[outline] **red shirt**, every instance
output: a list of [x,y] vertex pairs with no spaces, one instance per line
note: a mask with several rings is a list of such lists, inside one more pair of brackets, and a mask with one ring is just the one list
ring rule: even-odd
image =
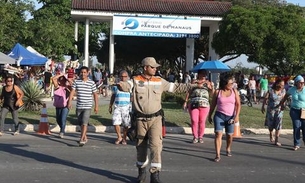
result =
[[68,69],[68,73],[66,74],[68,74],[68,78],[74,78],[74,69],[70,68],[72,69]]

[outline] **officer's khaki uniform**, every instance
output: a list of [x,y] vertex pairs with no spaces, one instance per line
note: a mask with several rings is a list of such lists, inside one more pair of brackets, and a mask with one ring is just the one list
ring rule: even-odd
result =
[[[161,96],[163,91],[174,92],[187,92],[191,85],[183,84],[177,84],[168,82],[162,78],[154,75],[151,79],[147,79],[141,75],[133,77],[133,86],[131,86],[126,83],[122,84],[122,90],[127,91],[132,87],[133,87],[132,91],[134,96],[133,107],[136,113],[140,113],[148,116],[157,113],[161,108]],[[138,139],[136,147],[137,149],[137,166],[142,168],[147,166],[147,155],[148,147],[150,148],[151,156],[151,165],[150,172],[153,173],[161,170],[161,164],[162,138],[162,117],[163,116],[159,115],[148,118],[144,117],[137,117],[136,121],[137,129],[137,137]]]

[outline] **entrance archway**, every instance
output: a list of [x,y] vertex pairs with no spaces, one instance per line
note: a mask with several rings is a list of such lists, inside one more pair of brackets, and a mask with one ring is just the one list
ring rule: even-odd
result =
[[[85,28],[84,65],[88,67],[89,57],[89,22],[110,22],[110,33],[109,40],[110,38],[109,57],[109,69],[110,73],[113,73],[114,65],[114,23],[114,17],[122,15],[133,17],[158,17],[158,20],[167,17],[175,18],[179,19],[183,16],[183,19],[198,19],[200,22],[200,26],[209,27],[209,59],[214,60],[219,58],[211,46],[213,35],[218,29],[218,24],[224,14],[231,8],[232,4],[229,2],[208,1],[198,0],[196,1],[182,0],[107,0],[72,0],[72,8],[71,13],[72,19],[76,21],[75,26],[75,39],[78,40],[78,22],[85,22]],[[186,37],[186,70],[191,70],[194,57],[194,37]]]

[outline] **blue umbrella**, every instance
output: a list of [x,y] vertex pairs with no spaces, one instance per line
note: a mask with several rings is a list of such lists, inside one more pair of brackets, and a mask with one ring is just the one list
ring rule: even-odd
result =
[[230,69],[227,65],[220,61],[216,60],[217,61],[205,61],[198,64],[191,70],[194,72],[198,72],[200,70],[206,70],[212,73],[219,73],[223,72],[230,71]]

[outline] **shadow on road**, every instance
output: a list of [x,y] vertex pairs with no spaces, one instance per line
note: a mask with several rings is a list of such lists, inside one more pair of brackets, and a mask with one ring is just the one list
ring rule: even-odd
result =
[[[94,168],[77,164],[73,162],[64,160],[45,154],[34,152],[28,151],[20,148],[26,147],[30,147],[28,145],[24,145],[6,144],[0,144],[0,147],[1,151],[20,156],[34,159],[40,162],[56,164],[62,165],[85,171],[99,175],[103,176],[116,181],[124,182],[128,183],[137,181],[135,177],[128,176],[114,172],[106,170]],[[46,138],[48,137],[43,137]]]

